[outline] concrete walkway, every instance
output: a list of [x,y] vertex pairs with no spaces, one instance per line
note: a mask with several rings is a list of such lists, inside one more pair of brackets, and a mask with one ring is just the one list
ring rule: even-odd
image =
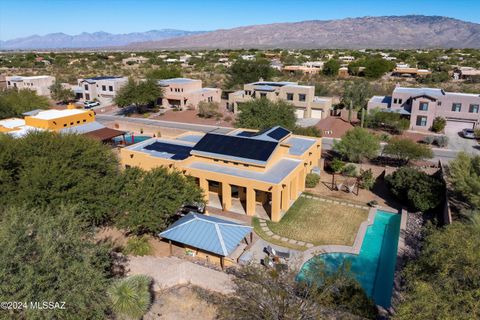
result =
[[199,287],[224,294],[228,294],[233,292],[233,287],[232,276],[220,271],[215,270],[184,260],[174,257],[133,256],[128,256],[128,275],[135,275],[140,274],[150,276],[154,282],[154,290],[158,291],[178,285],[185,284],[192,284]]

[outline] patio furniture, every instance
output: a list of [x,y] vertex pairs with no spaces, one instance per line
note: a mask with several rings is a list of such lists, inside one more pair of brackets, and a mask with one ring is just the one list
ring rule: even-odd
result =
[[265,247],[263,251],[270,256],[274,256],[275,255],[274,251],[275,252],[273,248],[270,246],[266,246],[268,247]]
[[355,181],[352,185],[347,185],[347,188],[349,193],[353,193],[353,191],[356,185]]
[[343,182],[339,182],[341,183],[336,183],[336,189],[339,191],[341,191],[343,187]]

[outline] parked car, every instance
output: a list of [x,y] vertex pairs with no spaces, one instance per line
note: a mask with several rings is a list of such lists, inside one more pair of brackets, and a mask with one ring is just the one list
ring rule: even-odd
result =
[[84,105],[84,109],[90,109],[96,106],[99,106],[100,104],[99,102],[93,101],[85,101],[83,105]]
[[471,139],[475,139],[475,133],[473,129],[463,129],[462,132],[462,136],[465,138]]
[[198,213],[202,213],[202,215],[205,211],[205,206],[202,204],[185,204],[187,205],[183,205],[181,209],[177,212],[177,215],[182,216],[184,216],[191,212]]

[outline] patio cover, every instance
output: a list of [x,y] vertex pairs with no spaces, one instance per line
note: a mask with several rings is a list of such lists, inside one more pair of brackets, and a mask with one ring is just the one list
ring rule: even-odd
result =
[[84,133],[84,135],[88,136],[100,141],[107,141],[112,139],[118,136],[125,134],[126,132],[105,127],[106,128],[99,129]]
[[189,214],[181,218],[164,231],[159,234],[160,237],[197,248],[206,251],[214,253],[224,257],[229,256],[246,236],[252,232],[252,227],[239,224],[218,218],[190,212]]

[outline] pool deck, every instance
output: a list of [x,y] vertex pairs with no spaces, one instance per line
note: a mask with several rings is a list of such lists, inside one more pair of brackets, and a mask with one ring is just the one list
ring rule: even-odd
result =
[[[375,215],[377,210],[381,210],[390,211],[380,207],[373,208],[373,207],[369,209],[369,214],[367,220],[361,223],[354,242],[353,246],[337,245],[323,245],[310,248],[304,251],[303,254],[302,265],[309,260],[314,257],[318,255],[329,253],[346,253],[358,255],[362,246],[365,235],[368,227],[374,223]],[[404,235],[406,227],[407,221],[407,211],[402,209],[401,212],[401,216],[400,235],[398,247],[399,253],[404,247]]]

